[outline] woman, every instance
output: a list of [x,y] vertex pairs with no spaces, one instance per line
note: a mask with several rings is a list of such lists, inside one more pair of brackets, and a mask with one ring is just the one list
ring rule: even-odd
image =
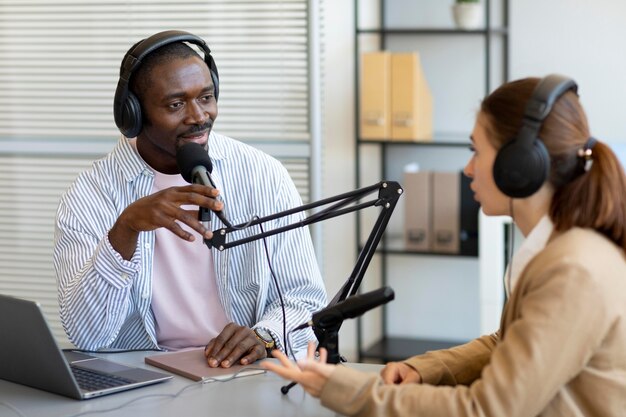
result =
[[264,367],[301,384],[312,395],[321,398],[322,404],[342,414],[364,416],[623,416],[626,410],[626,182],[619,160],[606,145],[592,138],[573,81],[559,76],[549,76],[543,79],[524,79],[502,85],[483,101],[471,138],[473,154],[464,171],[472,179],[471,188],[486,215],[510,215],[526,239],[510,264],[504,281],[509,295],[498,332],[452,349],[432,352],[397,363],[389,363],[379,375],[362,373],[348,367],[325,364],[326,354],[322,348],[318,362],[314,357],[314,346],[310,346],[307,359],[295,365],[280,353],[275,353],[281,364],[265,362]]

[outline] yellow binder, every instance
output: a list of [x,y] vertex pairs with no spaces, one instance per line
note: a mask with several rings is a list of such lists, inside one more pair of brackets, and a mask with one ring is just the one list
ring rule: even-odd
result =
[[390,94],[391,76],[390,72],[391,66],[391,53],[384,51],[382,52],[363,53],[362,58],[360,89],[360,135],[361,139],[368,139],[385,140],[390,138],[390,117],[391,113]]
[[415,51],[411,53],[392,53],[391,60],[391,140],[429,141],[433,138],[432,115],[432,96],[428,87],[420,61],[419,56]]

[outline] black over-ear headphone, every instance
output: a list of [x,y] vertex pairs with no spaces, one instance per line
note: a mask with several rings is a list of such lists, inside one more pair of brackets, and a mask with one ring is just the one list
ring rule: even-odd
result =
[[123,58],[120,70],[120,76],[114,98],[114,115],[115,123],[125,137],[135,137],[142,131],[142,122],[141,105],[136,95],[129,91],[129,81],[134,71],[140,66],[143,59],[152,52],[165,45],[178,42],[186,42],[194,44],[200,47],[204,54],[204,60],[209,69],[214,87],[214,95],[217,101],[219,94],[219,77],[216,65],[209,48],[204,40],[188,32],[177,30],[170,30],[155,34],[133,45]]
[[538,135],[543,122],[550,112],[556,100],[566,92],[571,90],[577,94],[577,85],[574,80],[560,75],[552,74],[540,80],[526,106],[521,128],[515,137],[501,147],[496,157],[493,168],[493,174],[496,185],[506,195],[513,198],[524,198],[533,194],[541,187],[548,177],[550,168],[550,159],[548,151]]

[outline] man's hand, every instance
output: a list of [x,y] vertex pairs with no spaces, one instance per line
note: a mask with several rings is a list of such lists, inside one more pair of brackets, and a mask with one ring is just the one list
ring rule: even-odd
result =
[[266,358],[267,354],[263,343],[259,341],[252,329],[232,323],[229,323],[217,337],[213,339],[206,345],[204,353],[210,367],[216,367],[220,366],[224,368],[231,367],[238,359],[240,364],[245,365],[255,362],[256,360]]
[[381,377],[386,384],[397,384],[420,383],[422,382],[420,374],[415,369],[404,363],[400,362],[391,362],[386,364],[386,365],[381,372]]
[[196,205],[216,211],[223,209],[223,204],[215,199],[220,194],[217,189],[197,184],[187,186],[179,187],[171,187],[140,199],[131,204],[122,212],[109,232],[109,240],[114,249],[125,259],[130,259],[135,250],[139,233],[143,231],[150,231],[158,228],[165,227],[184,240],[193,241],[195,236],[182,228],[178,222],[184,223],[208,240],[212,237],[212,232],[204,227],[198,220],[196,210],[186,210],[180,207],[186,205]]

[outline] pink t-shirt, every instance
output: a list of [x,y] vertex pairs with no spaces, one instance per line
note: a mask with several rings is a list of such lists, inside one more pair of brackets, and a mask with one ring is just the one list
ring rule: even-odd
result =
[[[155,231],[155,248],[153,270],[152,300],[151,305],[156,321],[156,335],[159,346],[173,350],[190,347],[204,346],[213,338],[218,335],[229,321],[219,299],[211,251],[203,242],[203,238],[195,231],[184,224],[180,223],[181,227],[193,234],[196,239],[192,242],[187,242],[165,228],[160,228]],[[154,193],[170,187],[189,185],[180,175],[167,175],[155,171]],[[197,210],[198,206],[183,206],[183,208]]]

